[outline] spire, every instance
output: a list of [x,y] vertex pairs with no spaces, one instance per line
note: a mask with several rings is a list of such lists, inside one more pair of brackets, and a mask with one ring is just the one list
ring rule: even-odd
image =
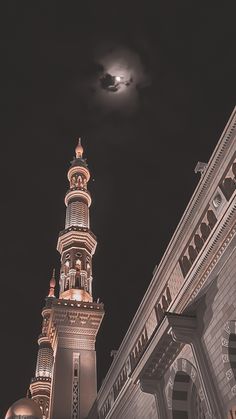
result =
[[83,154],[83,148],[81,144],[81,138],[79,138],[78,141],[77,147],[75,148],[76,158],[82,158]]
[[55,297],[54,292],[56,283],[55,276],[55,269],[54,267],[52,274],[52,276],[50,282],[50,287],[48,297]]

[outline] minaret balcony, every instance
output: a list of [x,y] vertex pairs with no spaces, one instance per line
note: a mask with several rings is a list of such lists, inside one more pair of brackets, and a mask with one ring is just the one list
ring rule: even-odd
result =
[[[84,175],[87,181],[88,182],[90,178],[90,175],[89,171],[85,165],[81,165],[83,161],[78,159],[76,160],[75,160],[73,165],[70,168],[67,175],[70,182],[71,177],[75,174],[79,173]],[[79,163],[81,164],[76,164],[76,162]]]
[[83,227],[73,226],[59,232],[59,236],[57,246],[57,250],[61,253],[65,248],[69,248],[73,245],[76,247],[81,247],[81,245],[83,245],[87,248],[89,252],[94,253],[97,245],[96,237],[92,232],[90,229]]
[[30,389],[32,396],[32,398],[36,397],[37,395],[50,397],[50,395],[52,379],[49,377],[38,376],[31,379]]
[[91,198],[90,194],[88,190],[84,188],[80,188],[74,187],[76,188],[69,189],[65,197],[65,205],[68,206],[69,201],[73,199],[78,199],[78,198],[86,201],[88,205],[88,207],[90,206],[92,201]]
[[43,343],[48,343],[50,342],[48,337],[46,333],[41,333],[38,338],[38,343],[39,345]]

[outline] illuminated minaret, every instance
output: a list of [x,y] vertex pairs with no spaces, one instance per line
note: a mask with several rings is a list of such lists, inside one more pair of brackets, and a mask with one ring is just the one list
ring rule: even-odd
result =
[[52,300],[56,297],[54,296],[55,282],[55,271],[54,269],[52,277],[50,281],[50,287],[49,294],[46,300],[46,304],[42,311],[43,322],[42,323],[42,331],[38,339],[38,343],[39,347],[38,352],[35,376],[31,381],[30,389],[33,400],[38,403],[41,409],[43,415],[43,419],[49,418],[49,407],[50,403],[51,387],[53,368],[54,358],[53,351],[50,339],[49,328],[48,328],[51,315]]
[[92,256],[96,248],[97,243],[94,235],[89,228],[89,207],[91,203],[90,193],[87,189],[87,184],[90,178],[90,174],[86,162],[83,158],[83,150],[80,139],[75,150],[76,154],[76,158],[72,162],[71,166],[68,172],[68,178],[70,185],[65,197],[65,203],[67,207],[66,213],[65,228],[59,235],[57,248],[61,255],[60,298],[73,299],[80,301],[92,301]]
[[89,207],[91,203],[91,198],[87,186],[90,176],[87,164],[83,156],[83,149],[80,140],[75,150],[76,155],[68,171],[69,188],[65,195],[66,212],[65,229],[60,232],[58,240],[57,249],[61,255],[60,286],[59,298],[54,297],[55,279],[54,273],[50,283],[50,288],[45,307],[42,312],[43,320],[42,332],[38,340],[39,347],[35,377],[32,380],[30,388],[33,400],[40,404],[44,419],[85,419],[96,397],[97,389],[95,340],[104,314],[102,303],[93,302],[92,291],[92,256],[96,248],[96,238],[89,228]]

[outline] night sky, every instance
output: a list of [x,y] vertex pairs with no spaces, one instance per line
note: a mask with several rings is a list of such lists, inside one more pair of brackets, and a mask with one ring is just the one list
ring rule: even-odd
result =
[[[13,401],[25,395],[35,368],[37,352],[37,338],[41,328],[41,313],[52,269],[56,268],[58,278],[60,258],[56,250],[58,232],[64,228],[65,211],[64,196],[68,186],[66,174],[74,153],[77,138],[81,136],[91,174],[89,186],[93,200],[91,211],[91,227],[98,240],[97,250],[93,259],[94,297],[104,302],[106,314],[97,339],[98,375],[100,384],[111,362],[110,351],[118,348],[152,277],[153,268],[158,264],[196,186],[201,176],[193,172],[198,161],[207,162],[235,105],[235,15],[232,2],[200,2],[157,0],[153,2],[58,2],[28,2],[10,1],[1,11],[1,153],[1,305],[1,388],[0,413],[1,417]],[[108,72],[132,78],[132,83],[116,93],[101,88],[100,79]]]

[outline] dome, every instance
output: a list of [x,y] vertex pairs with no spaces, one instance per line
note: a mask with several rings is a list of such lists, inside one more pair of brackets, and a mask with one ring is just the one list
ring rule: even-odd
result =
[[40,408],[37,403],[32,400],[32,399],[27,398],[23,398],[13,403],[13,404],[8,410],[6,414],[5,419],[27,419],[25,418],[34,419],[42,419],[42,413]]

